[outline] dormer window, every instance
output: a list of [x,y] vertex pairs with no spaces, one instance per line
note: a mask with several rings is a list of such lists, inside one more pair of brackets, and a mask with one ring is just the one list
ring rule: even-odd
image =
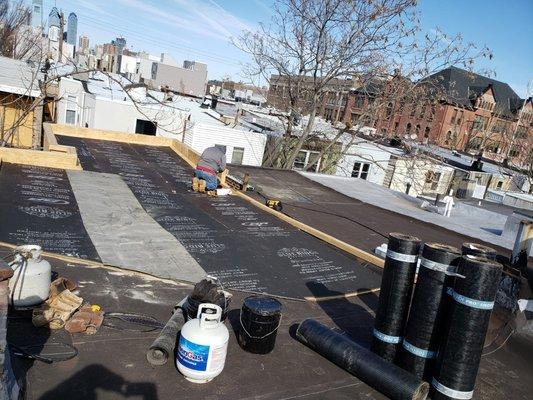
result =
[[476,102],[476,107],[479,108],[484,109],[489,111],[493,111],[495,104],[494,102],[487,101],[486,99],[482,98],[478,98]]

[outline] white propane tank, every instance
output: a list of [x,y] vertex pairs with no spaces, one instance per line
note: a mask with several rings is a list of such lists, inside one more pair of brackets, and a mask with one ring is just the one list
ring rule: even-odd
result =
[[197,383],[204,383],[208,382],[220,374],[224,367],[228,344],[229,334],[227,327],[221,321],[222,309],[217,305],[208,303],[200,304],[198,309],[197,318],[190,320],[182,326],[176,359],[176,364],[179,371],[184,375],[187,380]]
[[40,246],[33,245],[18,246],[15,250],[15,260],[10,265],[14,272],[14,276],[9,279],[9,287],[10,293],[9,302],[15,306],[20,306],[25,307],[40,304],[48,298],[49,294],[51,279],[51,266],[49,262],[41,258],[42,250]]

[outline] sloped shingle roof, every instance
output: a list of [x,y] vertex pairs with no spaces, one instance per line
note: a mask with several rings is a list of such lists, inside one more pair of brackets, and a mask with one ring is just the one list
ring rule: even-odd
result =
[[472,104],[470,95],[473,93],[480,94],[490,85],[492,85],[496,103],[502,114],[506,116],[512,116],[516,109],[510,106],[521,99],[519,97],[508,84],[477,74],[455,67],[449,67],[430,76],[427,80],[432,80],[445,90],[449,102],[470,108]]

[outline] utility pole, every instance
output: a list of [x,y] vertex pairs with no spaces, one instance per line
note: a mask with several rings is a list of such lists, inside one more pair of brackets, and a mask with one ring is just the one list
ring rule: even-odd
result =
[[59,57],[58,61],[61,62],[62,60],[63,41],[64,31],[64,15],[62,11],[60,13],[60,26],[59,45],[58,49],[59,53]]

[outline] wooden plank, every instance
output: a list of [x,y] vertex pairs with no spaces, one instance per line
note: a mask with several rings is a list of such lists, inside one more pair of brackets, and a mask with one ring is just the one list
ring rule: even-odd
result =
[[380,291],[380,288],[373,288],[375,289],[370,289],[356,292],[337,295],[320,297],[304,297],[305,301],[316,302],[332,300],[336,300],[344,298],[348,299],[348,298],[366,295],[367,294],[376,293]]
[[37,166],[51,168],[57,168],[75,170],[81,170],[82,168],[76,154],[57,152],[43,151],[26,149],[6,148],[0,148],[0,156],[3,162],[10,163]]
[[273,215],[295,227],[332,245],[342,250],[376,266],[383,268],[384,266],[384,260],[379,257],[340,240],[319,230],[272,209],[268,207],[260,202],[241,192],[233,190],[233,194],[251,203],[262,210]]
[[173,139],[157,136],[153,136],[115,131],[104,130],[78,127],[77,126],[53,124],[51,127],[54,135],[59,135],[91,139],[115,141],[134,144],[139,144],[151,146],[165,146],[170,147]]

